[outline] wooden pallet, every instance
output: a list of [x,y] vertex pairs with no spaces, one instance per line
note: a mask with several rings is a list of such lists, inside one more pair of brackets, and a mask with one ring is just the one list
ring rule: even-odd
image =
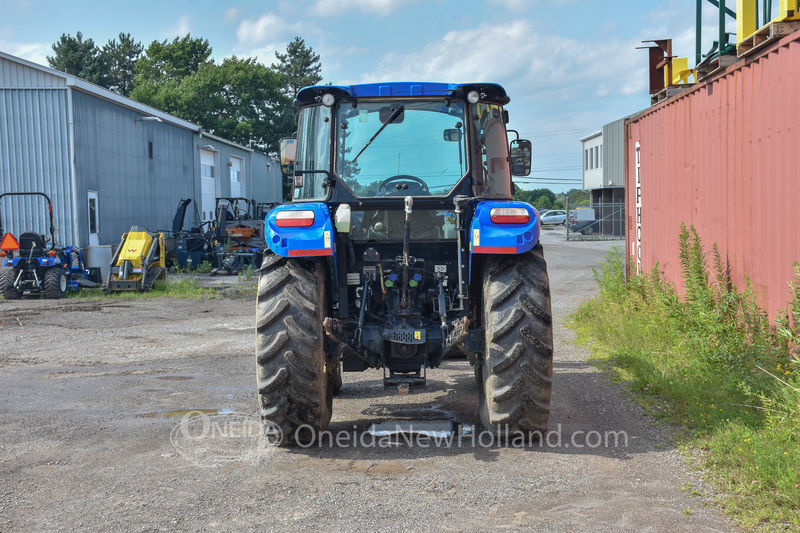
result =
[[667,87],[655,94],[651,95],[651,105],[654,105],[666,99],[676,95],[693,86],[695,84],[682,84],[680,85],[675,85]]
[[786,21],[784,22],[775,22],[768,24],[746,38],[737,45],[737,54],[739,58],[750,54],[779,39],[796,31],[800,30],[800,21]]
[[735,63],[739,59],[735,56],[731,55],[723,55],[715,57],[711,60],[706,60],[697,65],[695,69],[696,75],[696,80],[700,81],[722,70]]

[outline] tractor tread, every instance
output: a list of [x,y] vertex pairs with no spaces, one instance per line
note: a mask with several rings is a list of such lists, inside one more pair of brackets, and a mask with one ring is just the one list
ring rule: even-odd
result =
[[264,255],[259,272],[258,293],[256,307],[256,352],[258,391],[262,418],[279,426],[284,432],[283,443],[302,442],[308,436],[297,430],[312,428],[317,433],[326,429],[331,418],[332,392],[327,374],[322,323],[326,307],[326,290],[327,268],[324,260],[280,257],[268,250]]
[[62,287],[62,279],[65,285],[66,283],[66,275],[64,271],[61,267],[50,267],[45,272],[43,282],[44,293],[47,299],[60,299],[64,297],[65,291]]
[[490,257],[485,264],[484,279],[484,301],[485,347],[480,377],[480,411],[484,425],[498,433],[547,431],[552,383],[552,321],[548,275],[541,245],[537,244],[531,251],[520,255]]
[[0,270],[0,294],[7,299],[17,299],[21,298],[22,292],[13,286],[16,279],[16,269],[9,267],[2,267]]

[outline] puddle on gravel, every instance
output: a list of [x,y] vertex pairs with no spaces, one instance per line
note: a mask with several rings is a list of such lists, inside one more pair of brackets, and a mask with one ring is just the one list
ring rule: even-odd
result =
[[137,417],[150,418],[172,418],[188,416],[191,417],[221,415],[225,415],[234,413],[233,409],[180,409],[174,410],[156,412],[142,413],[136,415]]
[[162,376],[156,378],[160,380],[173,381],[181,381],[190,380],[194,378],[190,376]]

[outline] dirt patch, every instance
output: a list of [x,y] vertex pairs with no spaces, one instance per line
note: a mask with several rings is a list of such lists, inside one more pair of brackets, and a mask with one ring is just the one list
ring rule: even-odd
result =
[[[729,531],[736,527],[680,489],[689,478],[667,428],[655,424],[586,360],[587,353],[571,343],[572,332],[564,326],[566,316],[595,290],[591,274],[610,243],[566,243],[558,233],[548,231],[543,236],[551,277],[556,349],[550,432],[538,441],[507,447],[481,433],[477,405],[477,385],[466,361],[450,361],[428,372],[428,385],[405,396],[383,388],[380,371],[344,375],[344,387],[335,400],[330,439],[308,448],[265,448],[258,436],[249,433],[251,421],[258,421],[255,381],[253,302],[230,298],[198,301],[165,299],[55,303],[45,300],[0,301],[3,352],[0,356],[0,477],[0,530],[275,530],[420,530]],[[430,438],[379,441],[368,438],[370,425],[391,420],[444,420],[457,423],[456,440],[442,443]],[[195,410],[208,418],[182,416]]]

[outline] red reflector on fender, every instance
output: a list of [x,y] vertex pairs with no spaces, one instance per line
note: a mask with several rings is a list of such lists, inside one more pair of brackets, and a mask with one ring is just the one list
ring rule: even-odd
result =
[[333,255],[333,251],[330,247],[326,249],[318,249],[296,250],[288,250],[288,257],[299,257],[320,256]]
[[474,246],[473,249],[473,253],[498,254],[517,254],[517,247],[506,247],[484,246]]
[[504,207],[502,208],[493,208],[490,212],[490,218],[493,223],[500,224],[527,224],[530,219],[528,211],[524,208],[508,207]]
[[275,222],[278,227],[309,227],[313,225],[315,219],[314,212],[310,210],[289,210],[285,211],[280,211],[276,216]]
[[19,249],[20,247],[19,243],[11,233],[6,233],[3,238],[0,244],[0,249],[4,251],[14,251]]

